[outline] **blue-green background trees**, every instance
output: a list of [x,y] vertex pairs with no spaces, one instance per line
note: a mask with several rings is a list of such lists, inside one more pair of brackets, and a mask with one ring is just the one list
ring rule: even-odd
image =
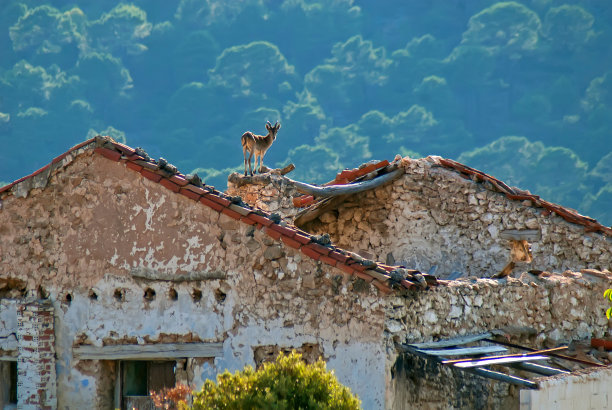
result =
[[266,159],[268,165],[296,164],[295,178],[318,182],[329,181],[340,168],[354,166],[371,159],[391,158],[396,154],[424,155],[435,154],[458,159],[522,188],[595,217],[607,224],[612,224],[612,5],[606,0],[496,2],[484,0],[466,2],[399,0],[380,2],[372,0],[246,0],[231,2],[220,0],[137,0],[133,2],[62,0],[51,1],[9,0],[0,4],[0,180],[10,182],[44,165],[49,159],[89,136],[104,132],[133,146],[143,146],[154,157],[164,156],[185,172],[198,171],[208,183],[224,188],[227,172],[240,167],[243,158],[238,139],[246,129],[263,134],[265,120],[280,121],[284,125]]

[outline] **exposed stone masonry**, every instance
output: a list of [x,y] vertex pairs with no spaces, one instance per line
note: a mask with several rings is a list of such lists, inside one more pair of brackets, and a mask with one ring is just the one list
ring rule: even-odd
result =
[[385,186],[349,197],[338,209],[326,213],[304,227],[307,231],[317,234],[328,232],[336,244],[390,264],[399,264],[426,272],[436,267],[436,275],[443,278],[452,274],[466,276],[488,277],[500,271],[510,260],[510,242],[500,236],[504,230],[538,230],[542,239],[532,242],[533,263],[529,264],[518,264],[516,271],[535,270],[563,272],[567,269],[578,270],[585,268],[610,269],[612,264],[612,239],[599,233],[586,232],[584,226],[569,223],[556,214],[537,206],[531,201],[510,200],[503,194],[487,189],[485,185],[462,177],[457,173],[437,165],[434,159],[409,160],[405,176]]
[[[418,343],[507,328],[531,330],[511,342],[534,348],[549,348],[569,344],[573,341],[606,336],[611,326],[605,315],[606,304],[601,295],[612,281],[612,275],[599,272],[579,273],[569,271],[561,275],[547,274],[537,276],[527,273],[522,274],[519,279],[492,280],[488,279],[469,279],[453,281],[425,292],[410,291],[404,296],[390,296],[386,298],[386,311],[385,332],[389,354],[387,358],[387,375],[394,375],[387,383],[387,407],[399,410],[418,408],[505,408],[518,406],[518,390],[508,384],[493,382],[407,355],[396,353],[396,343]],[[609,363],[612,357],[605,352],[596,352],[602,356],[586,356],[587,360]]]
[[235,173],[228,177],[228,195],[239,196],[247,203],[252,206],[271,212],[279,213],[283,219],[291,223],[295,215],[300,209],[293,207],[292,198],[299,195],[295,187],[287,183],[287,180],[279,175],[269,173],[243,177],[239,174]]

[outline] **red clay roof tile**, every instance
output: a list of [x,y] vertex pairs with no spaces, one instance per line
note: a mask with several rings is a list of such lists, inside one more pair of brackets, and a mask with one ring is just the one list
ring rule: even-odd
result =
[[116,161],[117,161],[121,158],[121,154],[119,152],[105,148],[97,148],[93,151],[104,156],[109,159]]
[[223,213],[229,216],[234,219],[239,220],[242,218],[242,215],[237,212],[234,211],[229,208],[224,208],[220,211]]
[[320,261],[332,266],[337,266],[337,265],[339,262],[335,259],[325,255],[321,255],[320,260]]
[[311,242],[311,237],[298,232],[295,233],[294,239],[303,244],[307,244]]
[[191,199],[196,201],[200,200],[201,196],[201,195],[194,192],[188,189],[185,189],[185,187],[182,187],[179,192],[183,195]]
[[270,228],[271,227],[266,227],[265,229],[265,233],[271,237],[276,240],[279,240],[281,237],[281,233],[277,231]]
[[249,225],[254,225],[257,223],[255,222],[249,218],[245,216],[242,216],[240,220],[245,223]]
[[215,210],[215,211],[220,212],[220,211],[225,208],[221,205],[217,203],[212,201],[205,196],[202,196],[199,200],[201,203]]
[[388,294],[392,292],[392,289],[387,285],[377,280],[373,280],[372,283],[373,284],[381,291],[386,294]]
[[253,213],[248,216],[248,217],[254,221],[261,224],[265,226],[269,226],[273,224],[273,223],[274,222],[269,219],[254,213]]
[[[367,268],[359,263],[352,261],[349,257],[331,249],[313,242],[310,234],[292,226],[284,226],[274,223],[264,212],[261,216],[250,209],[234,204],[222,194],[217,191],[204,189],[189,183],[182,174],[172,174],[159,168],[155,161],[146,161],[140,156],[135,154],[136,150],[130,147],[102,137],[96,137],[80,144],[54,159],[52,164],[60,161],[73,151],[95,142],[98,146],[93,151],[111,160],[126,162],[127,167],[140,173],[146,178],[158,183],[174,192],[180,193],[218,212],[222,212],[227,215],[248,225],[253,225],[257,224],[258,228],[265,227],[266,234],[292,248],[298,249],[307,256],[315,260],[340,268],[343,272],[360,277],[369,282],[373,282],[382,292],[387,293],[391,291],[389,286],[374,280],[372,276],[364,272]],[[344,174],[349,174],[353,179],[379,168],[389,164],[383,161],[377,164],[371,164],[360,169],[348,170]],[[23,181],[48,169],[51,164],[0,189],[0,193],[6,191],[16,184]],[[407,285],[413,287],[411,283],[405,281]]]
[[303,253],[311,258],[315,260],[319,260],[321,256],[321,254],[313,249],[307,246],[302,246],[300,249],[302,253]]
[[353,275],[362,279],[366,281],[367,282],[371,282],[375,279],[373,277],[363,272],[357,271],[359,270],[354,270],[354,271]]
[[281,239],[286,245],[295,249],[299,249],[302,245],[301,243],[292,238],[285,236],[281,236]]
[[127,168],[129,168],[137,172],[140,172],[143,168],[143,167],[133,162],[128,161],[126,164]]
[[340,263],[336,265],[339,268],[350,275],[354,275],[356,271],[356,270],[351,267],[350,266],[343,263]]
[[307,246],[314,250],[323,255],[329,255],[329,253],[333,250],[329,248],[316,243],[309,243]]
[[294,237],[296,233],[293,229],[283,226],[277,224],[273,224],[269,226],[271,227],[270,228],[279,232],[283,235],[289,237]]
[[206,197],[211,200],[225,207],[229,206],[231,202],[227,199],[210,193],[206,193]]
[[178,185],[182,187],[187,185],[190,183],[182,176],[177,174],[170,177],[170,180]]
[[162,178],[159,182],[161,183],[160,184],[174,192],[179,192],[180,188],[180,186],[168,179]]
[[347,263],[350,258],[349,256],[345,255],[342,254],[336,251],[332,251],[329,255],[331,257],[342,263]]

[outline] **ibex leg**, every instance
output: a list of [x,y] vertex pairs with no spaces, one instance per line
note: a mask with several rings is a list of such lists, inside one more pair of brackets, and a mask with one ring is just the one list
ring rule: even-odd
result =
[[[251,151],[250,154],[248,161],[249,165],[249,172],[251,176],[253,176],[253,172],[251,164],[251,162],[253,155],[253,151]],[[255,157],[255,164],[256,166],[257,157]]]
[[246,153],[247,151],[246,147],[243,147],[244,165],[244,174],[246,177],[247,173],[247,157]]
[[260,175],[262,173],[262,169],[263,159],[264,153],[260,153],[259,158],[259,171]]

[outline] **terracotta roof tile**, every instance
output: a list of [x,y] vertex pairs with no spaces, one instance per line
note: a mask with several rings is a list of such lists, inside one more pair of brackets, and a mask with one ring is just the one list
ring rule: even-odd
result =
[[287,227],[276,224],[273,224],[269,226],[270,228],[279,232],[283,235],[288,237],[293,238],[296,234],[295,230]]
[[367,282],[371,282],[375,279],[373,277],[365,273],[355,270],[354,271],[354,276],[358,277],[366,281]]
[[281,239],[286,245],[295,249],[300,249],[300,248],[302,245],[303,244],[290,237],[286,236],[281,236]]
[[140,172],[144,177],[154,182],[159,182],[162,178],[162,176],[156,173],[149,171],[151,170],[145,169],[143,168]]
[[[543,208],[541,214],[545,216],[554,213],[568,222],[584,226],[586,232],[598,232],[612,237],[612,227],[605,226],[594,219],[583,215],[572,209],[543,200],[537,195],[513,188],[492,176],[453,160],[437,157],[430,157],[439,166],[456,172],[464,178],[479,183],[488,184],[492,189],[505,195],[509,200],[520,201],[530,201],[533,207]],[[335,179],[324,185],[337,184],[343,184],[347,178],[350,182],[355,182],[360,177],[389,165],[387,160],[374,163],[367,163],[358,168],[350,170],[344,170],[338,174]],[[295,207],[317,206],[320,201],[309,195],[305,195],[292,199]],[[525,206],[530,206],[528,202]]]
[[332,249],[321,245],[316,243],[311,243],[307,245],[305,245],[323,255],[329,255],[329,254],[332,250]]
[[307,244],[311,241],[311,237],[307,235],[305,235],[299,232],[296,232],[294,239],[303,244]]
[[242,215],[237,212],[234,211],[229,208],[223,208],[221,211],[221,212],[230,217],[237,220],[241,220],[242,216]]
[[265,231],[265,233],[271,237],[276,240],[280,240],[280,239],[282,235],[281,233],[275,230],[270,228],[271,227],[266,227],[264,231]]
[[321,255],[320,260],[321,261],[329,265],[333,266],[337,266],[337,265],[339,262],[335,259],[325,255]]
[[[388,160],[384,160],[382,161],[376,161],[364,164],[358,168],[350,170],[346,169],[337,174],[335,179],[325,184],[325,186],[334,185],[344,185],[352,182],[370,173],[385,167],[390,164]],[[317,200],[311,195],[301,195],[303,196],[293,197],[293,205],[300,208],[309,206]]]
[[548,213],[553,212],[569,222],[587,227],[590,232],[600,232],[608,236],[612,236],[612,228],[602,225],[594,219],[580,214],[576,211],[541,199],[538,195],[522,192],[518,192],[501,181],[492,176],[450,159],[438,158],[438,163],[444,167],[458,172],[478,182],[489,182],[499,192],[505,195],[508,199],[521,201],[530,200],[533,204],[533,206],[545,208]]
[[160,184],[174,192],[179,192],[180,190],[180,186],[169,179],[162,178],[159,182],[160,182]]
[[[125,163],[126,167],[139,173],[144,177],[163,186],[168,189],[186,196],[214,210],[225,214],[248,225],[256,225],[260,228],[263,227],[266,234],[276,240],[280,240],[287,246],[301,251],[304,255],[372,283],[385,294],[392,291],[392,283],[389,279],[384,283],[374,277],[385,280],[386,276],[377,272],[369,274],[365,271],[373,268],[371,261],[368,267],[342,253],[344,251],[313,242],[313,236],[297,227],[280,225],[274,222],[266,212],[259,210],[254,210],[247,206],[242,206],[226,195],[215,190],[211,187],[199,187],[189,182],[184,174],[176,173],[176,169],[168,169],[151,159],[140,149],[136,150],[128,146],[113,141],[107,137],[96,137],[80,144],[54,159],[51,164],[0,189],[0,193],[10,190],[13,186],[46,170],[53,164],[59,162],[73,152],[90,144],[95,147],[94,152],[108,159]],[[350,181],[388,165],[388,161],[383,161],[339,174],[336,179],[338,183],[344,182],[343,178]],[[415,287],[410,281],[405,280],[400,283],[405,288]],[[380,264],[380,269],[394,268]],[[428,280],[435,285],[435,278]],[[147,156],[147,160],[143,156]]]
[[242,216],[240,220],[245,223],[249,225],[254,225],[257,223],[255,222],[249,218],[244,216]]
[[[183,176],[179,175],[173,175],[168,179],[181,187],[188,185],[189,183]],[[130,163],[132,162],[128,162],[128,164]]]
[[104,156],[109,159],[116,161],[118,161],[121,157],[121,153],[120,153],[116,151],[105,148],[97,148],[93,151]]
[[248,216],[251,220],[252,220],[257,223],[259,223],[265,226],[269,226],[273,224],[273,223],[274,222],[269,219],[260,215],[253,213]]
[[332,258],[342,263],[347,263],[350,259],[350,257],[341,253],[336,251],[333,251],[328,255]]
[[213,209],[218,212],[225,208],[224,207],[216,202],[212,201],[205,196],[201,196],[199,200],[201,203]]
[[191,199],[196,201],[200,200],[201,196],[201,195],[194,192],[184,187],[180,189],[180,194],[181,194]]
[[344,264],[345,263],[341,263],[336,266],[339,268],[350,275],[354,275],[357,271],[348,265]]
[[229,206],[231,202],[227,199],[214,194],[206,193],[206,197],[211,200],[225,207]]
[[143,168],[142,166],[130,161],[128,161],[127,163],[126,161],[126,166],[131,169],[137,172],[140,172]]

